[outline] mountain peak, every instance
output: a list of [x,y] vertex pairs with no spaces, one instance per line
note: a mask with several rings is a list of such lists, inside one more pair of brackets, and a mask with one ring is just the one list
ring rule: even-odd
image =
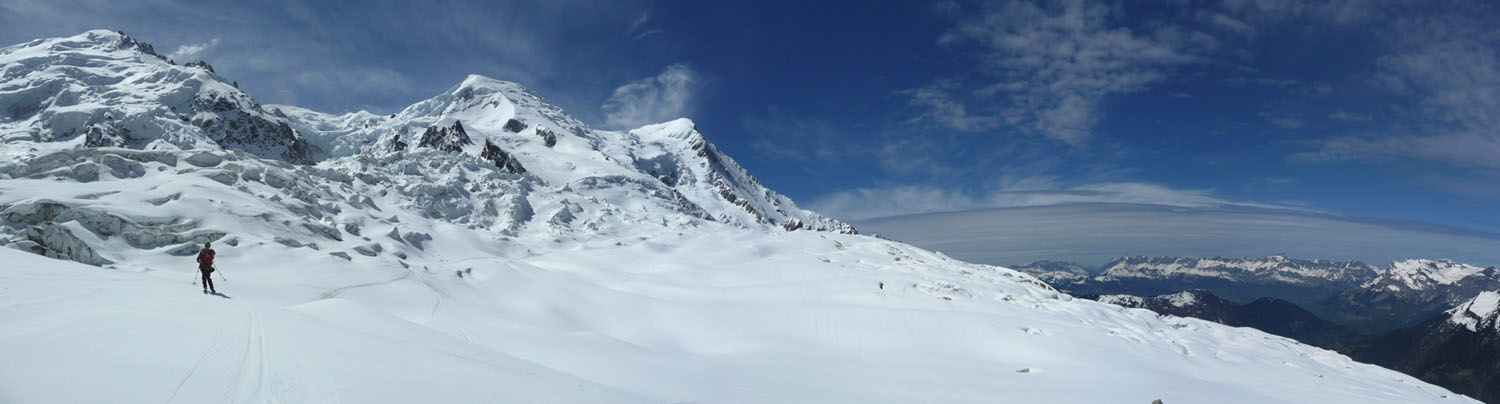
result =
[[1472,331],[1478,331],[1482,328],[1495,328],[1500,329],[1500,323],[1497,323],[1497,315],[1500,315],[1500,292],[1494,291],[1485,291],[1471,299],[1445,312],[1450,316],[1448,321],[1462,326]]
[[1366,282],[1363,286],[1370,287],[1382,282],[1398,284],[1403,287],[1414,290],[1420,290],[1437,285],[1450,285],[1460,282],[1469,277],[1485,273],[1486,268],[1457,262],[1447,259],[1408,259],[1394,262],[1387,266],[1380,277]]
[[174,65],[156,53],[152,46],[118,31],[94,30],[67,37],[42,39],[0,49],[0,65],[5,65],[8,91],[0,100],[0,110],[10,112],[8,119],[0,123],[0,134],[9,134],[7,146],[31,150],[48,143],[50,149],[74,140],[86,147],[101,147],[201,149],[215,146],[240,150],[263,157],[303,164],[316,162],[322,154],[277,117],[264,111],[260,104],[226,80],[212,73],[206,62],[190,66]]
[[30,44],[39,44],[45,42],[51,42],[51,46],[48,50],[56,51],[61,50],[95,49],[104,51],[125,50],[132,50],[158,58],[164,59],[161,55],[157,54],[151,44],[139,41],[121,31],[115,31],[103,29],[94,29],[73,36],[38,40]]
[[466,89],[484,89],[502,91],[508,90],[521,92],[528,91],[521,84],[514,82],[496,79],[477,74],[470,74],[455,87],[452,92],[457,92]]

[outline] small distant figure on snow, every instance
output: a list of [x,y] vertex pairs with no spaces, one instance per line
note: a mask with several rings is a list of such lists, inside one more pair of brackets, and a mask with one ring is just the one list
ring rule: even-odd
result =
[[196,259],[202,276],[203,290],[204,294],[213,293],[217,293],[210,275],[215,270],[213,263],[215,255],[215,251],[211,247],[211,242],[206,242],[203,249],[199,252]]

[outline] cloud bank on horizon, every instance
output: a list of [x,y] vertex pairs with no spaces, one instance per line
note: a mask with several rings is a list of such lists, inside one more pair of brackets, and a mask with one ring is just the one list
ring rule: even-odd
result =
[[1483,267],[1500,265],[1500,235],[1420,224],[1250,207],[1195,207],[1109,203],[1088,203],[1080,204],[1035,206],[909,216],[855,222],[861,231],[875,233],[972,262],[1008,266],[1019,265],[1039,260],[1072,261],[1096,268],[1115,256],[1154,256],[1261,257],[1282,254],[1297,258],[1347,260],[1360,260],[1377,266],[1408,258],[1446,258]]
[[1500,5],[1485,1],[1179,0],[1165,2],[1000,0],[871,5],[865,2],[721,2],[686,4],[645,1],[455,2],[437,6],[391,1],[284,2],[269,6],[231,2],[54,0],[0,0],[0,41],[7,44],[101,28],[123,30],[181,59],[205,59],[261,102],[304,106],[330,112],[389,112],[442,91],[472,73],[520,82],[592,125],[619,130],[685,116],[767,185],[835,217],[858,219],[919,213],[1087,202],[1272,207],[1424,222],[1500,232],[1500,72]]

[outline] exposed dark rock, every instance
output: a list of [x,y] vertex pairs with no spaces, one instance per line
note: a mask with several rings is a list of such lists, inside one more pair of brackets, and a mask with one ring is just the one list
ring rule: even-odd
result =
[[123,147],[127,144],[120,130],[113,125],[101,123],[96,123],[88,126],[85,132],[85,147]]
[[508,131],[514,133],[519,133],[523,131],[527,128],[527,125],[524,123],[515,119],[510,119],[504,124],[503,128]]
[[251,113],[258,110],[259,106],[225,96],[212,96],[195,100],[193,106],[196,111],[213,112],[213,114],[190,121],[217,143],[227,148],[239,149],[261,157],[283,160],[295,164],[313,164],[321,157],[322,152],[299,135],[286,122],[269,118],[269,114]]
[[166,60],[165,58],[155,52],[153,46],[148,43],[138,41],[127,35],[122,31],[115,31],[120,36],[120,40],[117,46],[120,49],[132,49],[151,56]]
[[494,144],[486,140],[481,153],[480,157],[486,160],[492,161],[496,167],[511,173],[522,174],[526,171],[517,160]]
[[191,62],[185,65],[185,66],[189,67],[193,67],[200,68],[204,69],[211,73],[215,72],[212,66],[206,62],[202,60]]
[[555,146],[557,142],[557,138],[555,134],[549,130],[539,127],[536,132],[538,136],[542,138],[545,146],[549,148]]
[[392,151],[401,151],[407,149],[408,145],[400,140],[400,135],[398,134],[394,136],[392,143]]
[[473,144],[462,125],[460,121],[455,121],[453,125],[449,127],[440,127],[436,126],[430,127],[424,132],[419,141],[417,147],[423,147],[432,148],[448,152],[460,152],[463,146]]

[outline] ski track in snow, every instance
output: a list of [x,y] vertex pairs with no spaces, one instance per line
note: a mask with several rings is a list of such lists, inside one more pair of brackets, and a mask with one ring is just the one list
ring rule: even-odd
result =
[[169,404],[174,400],[181,391],[183,387],[197,372],[209,355],[215,353],[218,346],[224,341],[224,331],[221,329],[215,341],[203,352],[186,373],[166,401]]

